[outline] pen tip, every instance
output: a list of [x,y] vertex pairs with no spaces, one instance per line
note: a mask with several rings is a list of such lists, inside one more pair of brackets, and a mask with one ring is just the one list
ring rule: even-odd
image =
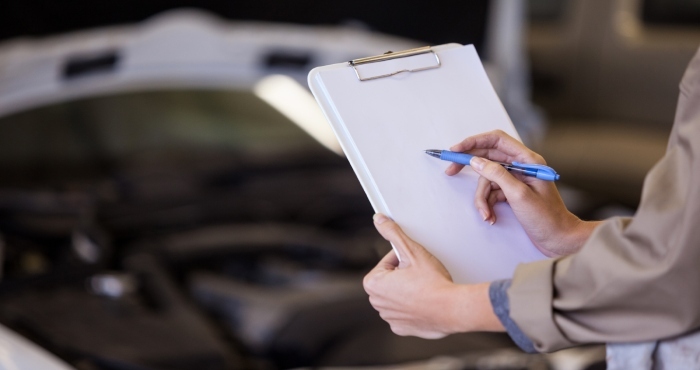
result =
[[440,150],[432,149],[427,149],[429,150],[424,150],[424,151],[427,155],[432,156],[430,157],[440,158],[440,155],[441,151]]

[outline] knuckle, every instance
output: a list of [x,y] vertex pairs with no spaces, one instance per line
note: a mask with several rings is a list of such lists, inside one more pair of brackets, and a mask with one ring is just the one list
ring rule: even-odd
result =
[[493,192],[488,195],[488,199],[487,200],[489,204],[494,204],[496,202],[497,198],[497,193],[495,192]]
[[363,287],[367,294],[372,295],[375,290],[377,282],[377,280],[374,274],[370,273],[363,278]]
[[379,315],[382,316],[383,314],[383,313],[379,308],[379,303],[378,299],[372,296],[370,296],[369,299],[370,305],[381,314]]
[[533,153],[533,159],[534,163],[537,163],[546,165],[546,161],[544,158],[544,157],[539,154],[535,153]]
[[511,137],[508,134],[502,130],[498,129],[499,130],[495,130],[494,133],[497,138],[496,146],[500,147],[504,142],[506,140]]
[[546,165],[546,161],[543,156],[538,153],[533,151],[526,148],[526,149],[523,154],[523,160],[525,163],[542,164]]
[[393,324],[390,323],[390,327],[393,333],[399,336],[408,336],[409,334],[407,330],[402,326],[401,325]]
[[528,191],[528,187],[524,184],[521,183],[514,186],[513,187],[508,195],[509,200],[512,200],[517,201],[525,199],[527,195]]
[[384,232],[388,239],[396,239],[400,234],[400,229],[397,224],[389,221],[387,221],[386,223],[385,221]]
[[[477,195],[474,200],[474,205],[477,207],[485,205],[486,201],[486,199],[482,196],[481,195]],[[490,195],[486,195],[487,198]]]
[[504,174],[505,170],[502,166],[494,162],[488,162],[484,168],[484,171],[487,175],[489,177],[497,182],[499,182],[497,180],[501,178]]
[[485,190],[486,190],[484,186],[480,183],[479,183],[476,188],[474,194],[474,198],[475,200],[479,198],[480,196],[480,195],[484,194]]
[[396,223],[390,222],[386,222],[389,224],[386,226],[388,232],[393,235],[397,235],[400,233],[400,229],[398,225]]
[[446,335],[445,333],[437,332],[428,332],[421,335],[421,337],[425,339],[441,339],[447,336]]

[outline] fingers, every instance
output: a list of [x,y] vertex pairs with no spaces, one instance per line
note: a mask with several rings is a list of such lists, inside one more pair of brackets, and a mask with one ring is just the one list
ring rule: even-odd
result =
[[515,160],[530,163],[537,163],[544,164],[543,158],[536,153],[532,151],[519,141],[500,130],[497,130],[472,136],[465,139],[461,142],[451,147],[450,151],[465,152],[497,161],[510,162]]
[[518,180],[499,164],[479,157],[474,157],[471,161],[471,166],[476,172],[490,181],[496,183],[502,190],[505,197],[510,201],[521,199],[531,190],[523,182]]
[[394,250],[391,250],[380,260],[375,269],[390,270],[394,270],[399,264],[399,260]]
[[460,172],[464,167],[465,166],[457,163],[452,163],[446,168],[445,172],[447,175],[452,176]]
[[487,203],[488,203],[490,214],[488,221],[491,225],[495,224],[497,220],[497,216],[494,210],[494,205],[499,202],[505,202],[507,199],[504,194],[502,190],[498,189],[496,190],[492,190],[488,197]]
[[508,200],[502,190],[498,189],[500,190],[492,190],[490,194],[487,201],[489,206],[493,213],[493,207],[496,203],[500,202],[504,202]]
[[439,339],[443,338],[447,336],[447,334],[429,330],[419,330],[414,328],[410,324],[405,324],[400,320],[391,320],[389,323],[391,329],[393,333],[399,336],[405,337],[406,336],[413,336],[425,339]]
[[363,282],[363,286],[366,292],[369,294],[374,291],[375,285],[382,275],[388,271],[394,270],[398,267],[399,263],[398,257],[393,250],[384,256],[374,268],[364,277]]
[[382,214],[374,214],[374,220],[375,226],[379,233],[396,248],[402,263],[400,267],[405,267],[411,265],[415,260],[417,254],[424,252],[423,247],[411,240],[394,221]]
[[493,208],[497,202],[506,202],[506,197],[499,185],[489,180],[485,176],[480,176],[478,182],[474,200],[475,206],[479,212],[483,220],[488,222],[493,225],[496,221],[496,215]]
[[474,202],[477,209],[484,222],[489,218],[491,214],[490,209],[488,202],[488,198],[491,191],[491,181],[481,175],[478,180],[477,187],[475,193],[475,197]]
[[472,136],[465,139],[461,142],[451,147],[450,150],[455,151],[468,151],[474,149],[499,149],[505,153],[513,155],[525,150],[529,150],[520,142],[501,130],[492,131]]

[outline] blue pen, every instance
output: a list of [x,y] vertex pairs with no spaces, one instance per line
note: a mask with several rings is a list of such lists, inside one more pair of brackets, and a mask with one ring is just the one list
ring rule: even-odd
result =
[[[509,171],[519,173],[528,176],[535,177],[542,180],[549,181],[554,181],[559,180],[560,176],[555,170],[548,166],[536,164],[525,164],[517,162],[513,162],[512,164],[502,163],[498,163],[500,164]],[[439,150],[432,149],[424,151],[426,154],[439,159],[465,165],[470,165],[470,161],[474,156],[469,154],[458,152],[453,152],[445,150]]]

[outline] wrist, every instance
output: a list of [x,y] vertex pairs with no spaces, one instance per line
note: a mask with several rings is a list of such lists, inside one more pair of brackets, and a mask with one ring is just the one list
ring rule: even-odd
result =
[[505,331],[500,321],[493,311],[489,295],[489,289],[490,283],[481,283],[477,284],[454,284],[446,308],[449,324],[449,333],[485,331]]
[[566,233],[567,237],[566,245],[569,245],[569,252],[565,254],[572,254],[578,252],[590,237],[594,230],[602,221],[584,221],[575,216],[575,220]]

